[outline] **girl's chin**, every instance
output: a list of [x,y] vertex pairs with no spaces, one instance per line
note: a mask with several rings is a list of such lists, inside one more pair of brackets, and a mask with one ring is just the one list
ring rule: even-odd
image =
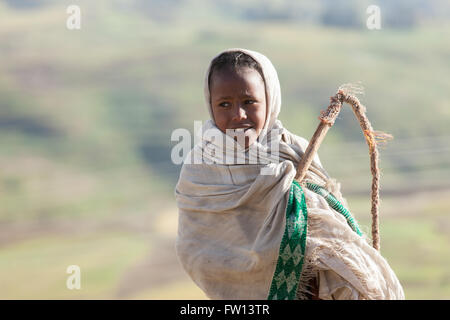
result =
[[245,149],[249,148],[257,139],[257,136],[253,137],[254,136],[245,136],[245,142],[241,139],[237,139],[237,141],[240,145],[245,147]]

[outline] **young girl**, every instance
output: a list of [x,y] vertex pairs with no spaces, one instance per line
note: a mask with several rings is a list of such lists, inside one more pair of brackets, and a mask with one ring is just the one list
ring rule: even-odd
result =
[[281,93],[277,73],[271,62],[262,54],[244,49],[228,49],[213,59],[206,73],[204,90],[207,107],[211,117],[202,128],[202,141],[194,146],[183,165],[175,192],[179,213],[179,223],[176,247],[178,257],[185,270],[197,285],[212,299],[404,299],[403,290],[397,278],[384,258],[370,246],[350,216],[345,216],[331,207],[329,203],[317,190],[331,192],[341,203],[345,204],[334,180],[330,179],[316,155],[302,186],[294,180],[297,166],[308,144],[306,140],[287,131],[277,118],[281,107]]

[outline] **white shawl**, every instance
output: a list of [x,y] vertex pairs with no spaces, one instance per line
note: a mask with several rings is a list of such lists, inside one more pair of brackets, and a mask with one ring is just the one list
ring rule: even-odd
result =
[[[287,131],[277,119],[281,106],[280,86],[275,68],[264,55],[245,49],[229,49],[225,51],[240,51],[249,55],[259,63],[263,72],[266,90],[267,116],[264,128],[257,141],[246,150],[216,127],[213,120],[206,122],[202,129],[202,139],[187,156],[182,168],[175,192],[179,213],[179,220],[176,250],[180,262],[193,281],[212,299],[267,299],[278,256],[280,244],[285,228],[285,218],[288,193],[295,175],[297,166],[308,144],[306,140]],[[322,197],[304,188],[308,211],[308,233],[304,268],[319,278],[319,297],[323,299],[404,299],[403,290],[395,275],[383,257],[349,227],[344,217],[329,207]],[[317,155],[305,179],[324,185],[333,186]],[[208,81],[210,66],[205,75],[205,99],[212,119]],[[330,190],[341,200],[340,193],[335,189]],[[200,164],[193,159],[203,159]]]

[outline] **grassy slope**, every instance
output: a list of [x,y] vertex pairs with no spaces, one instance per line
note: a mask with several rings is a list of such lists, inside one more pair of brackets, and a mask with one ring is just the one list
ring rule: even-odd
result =
[[[172,189],[178,168],[161,166],[170,151],[170,133],[174,128],[183,127],[193,130],[192,120],[206,120],[202,94],[203,74],[207,61],[221,49],[229,47],[245,47],[261,51],[270,57],[278,70],[283,92],[283,107],[280,118],[289,130],[309,138],[315,128],[317,113],[328,103],[328,98],[340,83],[361,80],[368,91],[362,99],[375,128],[408,139],[422,135],[449,135],[449,69],[450,45],[441,39],[448,38],[448,28],[430,26],[414,31],[389,31],[376,32],[334,29],[283,23],[246,23],[218,24],[199,11],[197,19],[158,25],[133,12],[114,11],[104,2],[84,5],[82,31],[65,30],[65,7],[55,6],[36,12],[21,13],[0,7],[0,119],[7,119],[0,127],[0,171],[1,210],[0,286],[8,288],[1,297],[90,298],[114,297],[122,275],[161,241],[173,241],[175,224],[166,236],[149,236],[161,232],[153,222],[158,213],[173,200]],[[408,298],[449,298],[448,249],[448,220],[444,217],[449,206],[446,195],[419,194],[417,214],[409,215],[407,210],[398,212],[399,202],[407,209],[410,200],[386,199],[382,208],[388,213],[382,224],[383,253],[392,264],[404,284]],[[345,110],[323,147],[322,160],[330,172],[344,182],[344,188],[367,188],[369,179],[363,142],[351,112]],[[416,172],[424,162],[435,163],[434,154],[413,157],[419,164],[410,162],[412,157],[408,153],[395,157],[386,157],[384,164],[388,169],[384,178],[392,185],[404,186],[411,174],[428,183],[448,175],[448,158],[431,179],[428,171]],[[188,297],[188,279],[180,276],[179,281],[144,289],[129,296],[144,297]],[[64,290],[65,268],[70,264],[84,265],[90,289],[77,293]],[[351,208],[366,226],[367,197],[349,200]],[[429,141],[410,141],[393,146],[407,150],[429,145]],[[410,165],[412,171],[398,172],[397,164]],[[361,158],[345,155],[360,149]],[[195,288],[192,297],[203,297]],[[358,180],[353,176],[358,167]]]

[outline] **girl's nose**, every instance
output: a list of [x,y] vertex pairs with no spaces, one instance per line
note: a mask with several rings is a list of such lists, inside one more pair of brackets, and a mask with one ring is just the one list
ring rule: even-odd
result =
[[241,106],[236,106],[238,107],[234,110],[233,119],[234,120],[240,121],[247,118],[246,113],[243,107]]

